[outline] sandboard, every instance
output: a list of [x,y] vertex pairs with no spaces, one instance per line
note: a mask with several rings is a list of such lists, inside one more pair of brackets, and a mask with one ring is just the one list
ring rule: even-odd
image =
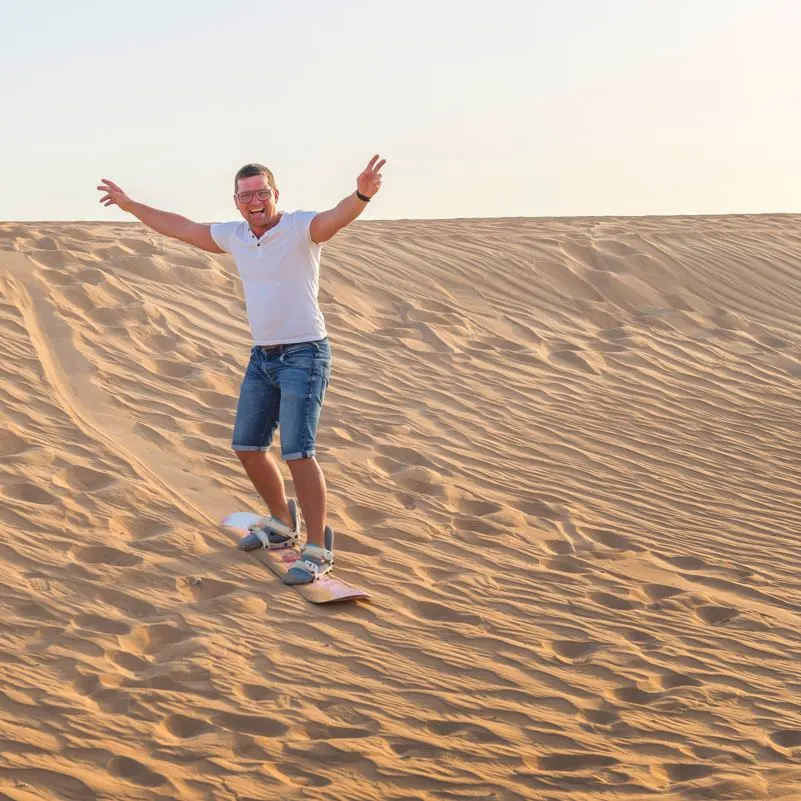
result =
[[[369,593],[335,577],[330,573],[321,579],[310,584],[290,585],[309,601],[316,604],[322,604],[370,598]],[[266,550],[259,548],[248,552],[279,577],[284,576],[300,555],[298,547],[275,550]],[[248,533],[248,527],[260,520],[260,515],[250,512],[235,512],[226,516],[221,522],[222,528],[239,539]]]

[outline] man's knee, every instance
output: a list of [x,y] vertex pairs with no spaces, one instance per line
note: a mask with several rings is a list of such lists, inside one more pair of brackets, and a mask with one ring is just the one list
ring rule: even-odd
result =
[[294,468],[298,468],[303,469],[307,465],[316,461],[314,454],[310,456],[302,456],[286,459],[286,463],[290,470],[290,471]]
[[266,456],[265,452],[261,451],[242,451],[236,450],[235,452],[242,465],[246,466],[251,463],[263,460]]

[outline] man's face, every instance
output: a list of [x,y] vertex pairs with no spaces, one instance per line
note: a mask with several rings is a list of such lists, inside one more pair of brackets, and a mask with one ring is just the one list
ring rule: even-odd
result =
[[256,226],[266,224],[275,214],[277,209],[276,204],[278,197],[278,191],[271,188],[265,175],[258,175],[239,179],[237,183],[237,192],[234,198],[236,205],[244,219]]

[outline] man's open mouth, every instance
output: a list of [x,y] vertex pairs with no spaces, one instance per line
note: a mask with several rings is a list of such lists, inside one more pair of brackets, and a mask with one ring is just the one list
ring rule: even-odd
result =
[[256,216],[264,214],[265,210],[264,208],[261,208],[257,209],[251,209],[249,213],[254,216]]

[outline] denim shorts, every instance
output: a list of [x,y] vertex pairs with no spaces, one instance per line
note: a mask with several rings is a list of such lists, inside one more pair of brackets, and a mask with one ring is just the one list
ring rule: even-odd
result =
[[316,432],[325,393],[330,378],[332,359],[328,338],[322,340],[270,347],[258,346],[253,347],[241,387],[234,427],[232,446],[235,451],[269,451],[276,428],[280,427],[281,454],[284,460],[307,458],[315,455]]

